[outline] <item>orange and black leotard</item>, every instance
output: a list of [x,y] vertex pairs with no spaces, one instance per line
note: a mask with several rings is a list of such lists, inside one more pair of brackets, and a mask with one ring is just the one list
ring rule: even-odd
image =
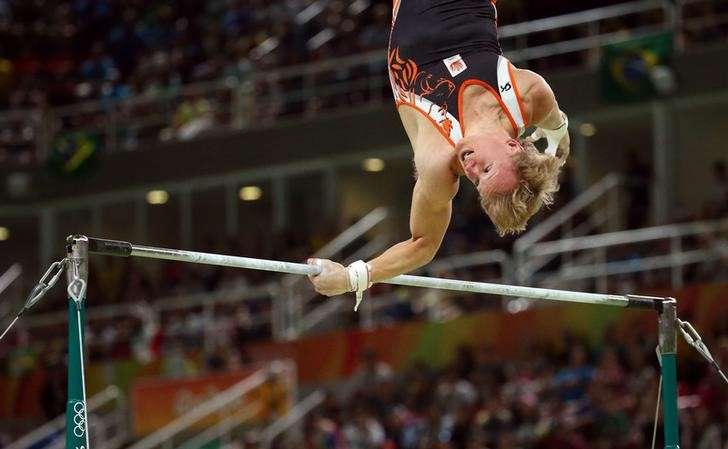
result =
[[523,106],[513,74],[513,66],[502,54],[497,34],[497,11],[495,3],[487,0],[395,0],[388,56],[389,73],[395,100],[398,107],[407,106],[412,107],[427,116],[453,146],[462,138],[464,133],[462,115],[462,93],[468,85],[479,85],[491,92],[498,101],[517,134],[521,135],[527,126]]

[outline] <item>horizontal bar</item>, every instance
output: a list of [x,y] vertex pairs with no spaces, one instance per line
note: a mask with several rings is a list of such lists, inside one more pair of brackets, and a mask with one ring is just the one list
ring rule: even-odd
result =
[[473,293],[481,293],[550,301],[572,302],[626,307],[630,305],[629,300],[626,296],[618,295],[601,294],[549,289],[498,284],[416,276],[406,275],[401,275],[383,282],[388,284]]
[[320,268],[306,264],[242,257],[171,249],[132,245],[132,250],[130,256],[135,257],[166,260],[171,260],[191,263],[202,264],[267,271],[300,275],[316,275],[320,273]]
[[[559,301],[627,307],[631,305],[627,296],[618,295],[600,294],[497,284],[407,275],[401,275],[382,282],[387,284],[437,289],[473,293],[478,293],[509,296],[551,301]],[[171,260],[192,263],[232,267],[284,273],[302,275],[318,275],[321,268],[312,265],[216,254],[132,245],[131,256],[154,259]],[[109,255],[120,255],[117,253],[103,253]],[[99,246],[90,244],[90,247],[96,248]],[[97,239],[89,238],[89,242]]]

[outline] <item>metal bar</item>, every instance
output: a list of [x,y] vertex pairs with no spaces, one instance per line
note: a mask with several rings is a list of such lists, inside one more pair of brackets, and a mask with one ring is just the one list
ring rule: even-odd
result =
[[22,272],[22,266],[18,263],[14,263],[0,278],[0,295],[16,280],[21,276]]
[[621,184],[622,179],[620,175],[615,173],[610,173],[602,178],[602,179],[558,211],[532,229],[517,240],[514,245],[517,251],[525,251],[529,246],[545,237],[555,230],[561,225],[608,192],[617,186]]
[[349,228],[336,237],[314,254],[314,257],[330,257],[340,252],[347,246],[370,230],[381,222],[387,217],[388,213],[387,209],[383,207],[378,207],[370,212]]
[[551,17],[510,25],[499,27],[498,34],[501,39],[514,37],[521,35],[551,30],[560,28],[588,23],[647,11],[660,8],[662,7],[662,2],[658,0],[645,0],[634,2],[626,3],[557,16]]
[[263,410],[263,406],[259,401],[252,403],[246,403],[242,410],[236,410],[233,415],[223,419],[216,425],[208,428],[203,432],[176,446],[180,449],[193,449],[204,448],[215,440],[230,434],[233,430],[253,418]]
[[604,275],[609,276],[656,270],[688,265],[719,259],[720,255],[714,249],[685,251],[680,253],[647,257],[637,260],[625,260],[599,263],[570,267],[558,271],[545,273],[534,276],[534,280],[539,281],[550,279],[558,279],[559,281],[585,279],[592,278]]
[[316,390],[297,404],[283,416],[275,421],[263,430],[262,443],[263,448],[269,448],[276,437],[290,428],[323,402],[326,397],[322,390]]
[[325,301],[309,312],[304,316],[300,320],[297,324],[297,329],[293,329],[294,333],[291,336],[296,336],[307,333],[316,326],[327,318],[339,312],[344,306],[342,301]]
[[[603,209],[600,209],[571,232],[575,235],[582,236],[589,234],[592,231],[601,227],[610,217],[608,213]],[[522,275],[526,277],[530,280],[535,274],[538,271],[560,255],[557,253],[553,253],[547,256],[536,257],[526,260],[524,260],[519,268],[522,272]]]
[[531,256],[540,256],[567,251],[572,251],[597,248],[604,246],[611,246],[663,239],[674,237],[728,230],[728,218],[719,220],[695,222],[686,224],[681,224],[651,227],[634,230],[622,231],[590,236],[578,237],[556,241],[536,243],[531,246],[528,253]]
[[530,47],[523,50],[506,52],[505,55],[513,62],[529,61],[542,58],[598,48],[605,45],[621,43],[637,38],[646,37],[665,30],[665,25],[649,25],[632,29],[629,39],[619,32],[607,33],[592,37],[585,37],[568,40],[559,41],[553,43]]
[[[526,287],[417,276],[403,275],[381,282],[389,284],[466,292],[509,296],[552,301],[561,301],[626,307],[630,305],[629,299],[625,296]],[[131,256],[154,259],[171,260],[192,263],[233,267],[302,275],[318,275],[320,268],[305,264],[197,252],[144,246],[137,246],[132,244]],[[118,255],[114,253],[106,255]]]
[[498,264],[503,265],[510,261],[509,255],[504,251],[500,250],[491,250],[487,251],[483,251],[461,255],[451,256],[437,260],[427,267],[427,271],[431,273],[443,270],[453,270],[463,268],[468,268],[473,266],[491,264]]

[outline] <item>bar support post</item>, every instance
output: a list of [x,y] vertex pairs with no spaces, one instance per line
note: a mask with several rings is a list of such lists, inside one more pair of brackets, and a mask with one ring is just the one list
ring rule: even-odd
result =
[[679,422],[677,400],[677,368],[676,364],[677,342],[677,309],[676,299],[668,298],[662,302],[662,310],[659,316],[659,348],[661,359],[663,418],[665,449],[679,449]]
[[67,240],[67,252],[68,310],[68,372],[66,418],[66,449],[89,449],[88,419],[87,412],[84,365],[84,328],[85,318],[84,307],[86,288],[88,277],[88,238],[83,236],[70,236]]

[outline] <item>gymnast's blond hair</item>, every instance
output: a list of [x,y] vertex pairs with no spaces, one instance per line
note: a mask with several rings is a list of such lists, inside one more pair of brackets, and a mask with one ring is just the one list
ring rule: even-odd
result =
[[569,153],[552,156],[539,152],[530,140],[522,140],[523,151],[514,152],[513,158],[518,176],[520,180],[518,187],[512,193],[500,194],[494,194],[481,197],[481,206],[493,222],[500,236],[519,233],[525,230],[528,221],[541,207],[551,205],[555,194],[559,189],[559,174]]

